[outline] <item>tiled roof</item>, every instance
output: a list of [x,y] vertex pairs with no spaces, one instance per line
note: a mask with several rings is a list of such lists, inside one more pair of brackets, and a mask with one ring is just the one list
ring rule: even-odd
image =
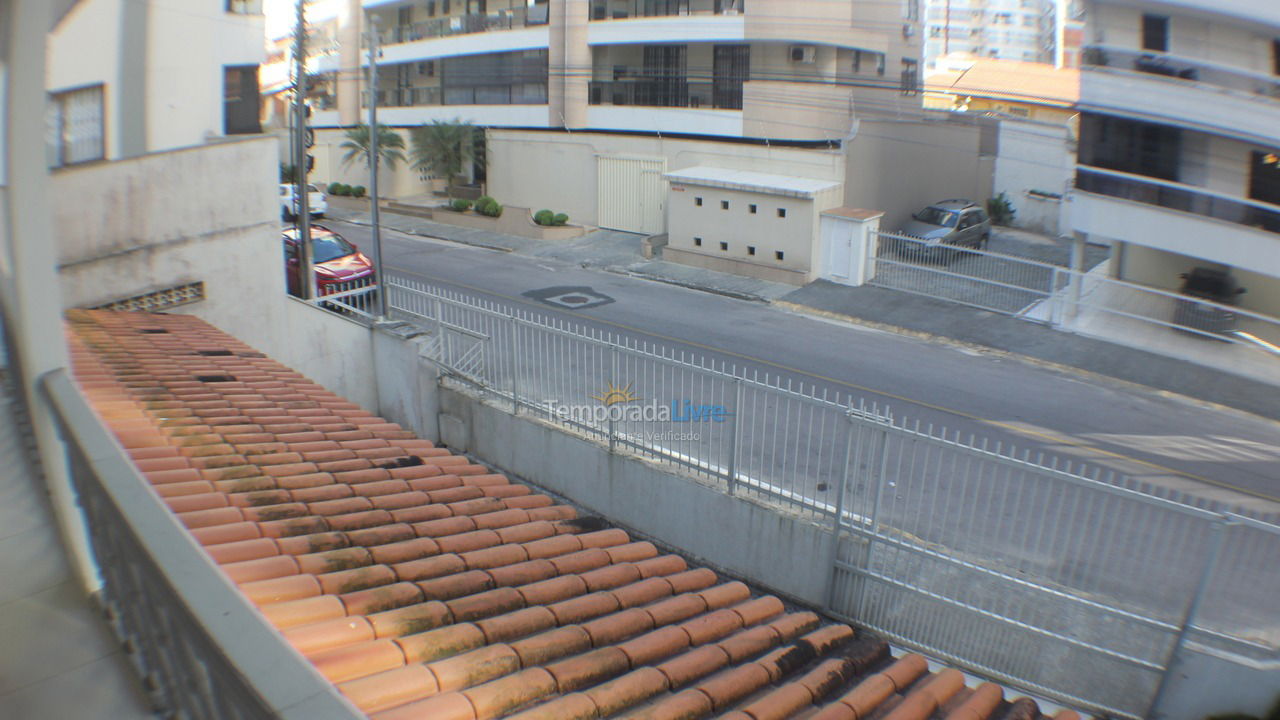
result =
[[1029,102],[1066,107],[1074,106],[1079,100],[1080,70],[1071,68],[1057,68],[1053,65],[1007,60],[975,59],[970,67],[960,70],[946,70],[927,76],[925,86],[928,91],[996,98],[1012,101]]
[[595,519],[374,416],[193,317],[75,310],[68,316],[74,371],[86,395],[152,486],[211,557],[295,648],[362,710],[378,720],[518,718],[780,718],[917,720],[1043,717],[1029,699],[1008,703],[994,684],[967,689],[958,670],[929,671],[920,655],[891,658],[887,644],[724,578]]

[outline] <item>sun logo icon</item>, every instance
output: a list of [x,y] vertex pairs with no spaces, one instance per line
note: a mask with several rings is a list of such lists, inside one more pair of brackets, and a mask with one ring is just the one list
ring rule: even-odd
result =
[[590,397],[597,400],[607,407],[614,405],[638,401],[640,398],[632,392],[632,384],[628,384],[624,387],[618,386],[610,382],[604,392]]

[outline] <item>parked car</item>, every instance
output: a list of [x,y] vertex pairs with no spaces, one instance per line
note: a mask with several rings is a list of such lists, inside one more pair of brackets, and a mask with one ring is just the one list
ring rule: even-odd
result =
[[[323,226],[311,226],[313,263],[318,295],[322,296],[375,284],[374,264],[357,247],[338,234]],[[301,298],[303,277],[299,271],[301,249],[296,228],[287,228],[282,232],[288,293]]]
[[[1238,285],[1236,279],[1228,271],[1202,267],[1197,267],[1179,276],[1184,280],[1179,292],[1187,298],[1180,298],[1175,301],[1174,323],[1179,326],[1210,333],[1223,334],[1232,332],[1236,326],[1237,314],[1225,306],[1233,306],[1237,304],[1239,296],[1247,291]],[[1191,298],[1201,298],[1206,303]]]
[[[296,216],[298,209],[298,204],[295,194],[295,185],[282,182],[279,186],[279,199],[282,218],[286,221],[292,221]],[[308,207],[311,217],[323,217],[327,211],[327,200],[325,194],[314,185],[308,185]]]
[[948,259],[955,253],[948,248],[957,247],[984,248],[990,239],[991,222],[985,210],[976,203],[962,199],[950,199],[935,203],[912,215],[912,219],[903,226],[898,233],[920,241],[919,243],[899,241],[895,247],[899,254],[919,256],[929,259]]

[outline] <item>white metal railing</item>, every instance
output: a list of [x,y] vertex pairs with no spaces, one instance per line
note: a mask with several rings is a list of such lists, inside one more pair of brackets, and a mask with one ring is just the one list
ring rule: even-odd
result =
[[[1060,328],[1103,336],[1118,342],[1135,344],[1147,350],[1177,355],[1177,343],[1153,343],[1149,330],[1176,331],[1188,335],[1263,350],[1265,344],[1280,344],[1280,319],[1210,300],[1110,278],[1097,271],[1083,272],[1055,265],[977,249],[934,244],[916,238],[882,232],[877,237],[873,285],[967,305]],[[1122,331],[1109,329],[1108,324],[1135,325]]]
[[314,305],[331,311],[354,316],[367,321],[371,321],[376,318],[379,311],[378,304],[378,293],[382,291],[373,274],[357,279],[320,285],[317,290],[319,297],[309,301]]
[[828,610],[896,640],[1005,681],[1085,709],[1130,718],[1146,717],[1157,703],[1168,670],[1188,639],[1271,660],[1280,659],[1280,613],[1256,598],[1280,596],[1280,568],[1269,558],[1280,551],[1280,528],[1227,512],[1202,509],[1177,491],[1151,494],[1129,478],[903,420],[852,396],[826,390],[402,278],[390,277],[386,285],[391,313],[432,330],[431,355],[447,372],[510,405],[511,411],[698,477],[730,494],[751,498],[830,526],[838,538],[831,562]]

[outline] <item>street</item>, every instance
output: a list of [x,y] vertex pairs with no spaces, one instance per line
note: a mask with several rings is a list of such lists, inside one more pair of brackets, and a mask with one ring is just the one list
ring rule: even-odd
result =
[[[1105,379],[1098,380],[989,353],[786,312],[768,306],[579,267],[571,263],[486,250],[383,230],[388,273],[415,278],[547,317],[568,317],[583,325],[635,337],[808,385],[846,392],[890,407],[895,415],[987,439],[1005,449],[1013,446],[1121,472],[1141,480],[1261,512],[1276,512],[1280,498],[1280,443],[1276,423],[1232,410],[1214,408]],[[588,288],[612,302],[556,306],[542,289]],[[370,228],[330,219],[325,221],[372,255]]]

